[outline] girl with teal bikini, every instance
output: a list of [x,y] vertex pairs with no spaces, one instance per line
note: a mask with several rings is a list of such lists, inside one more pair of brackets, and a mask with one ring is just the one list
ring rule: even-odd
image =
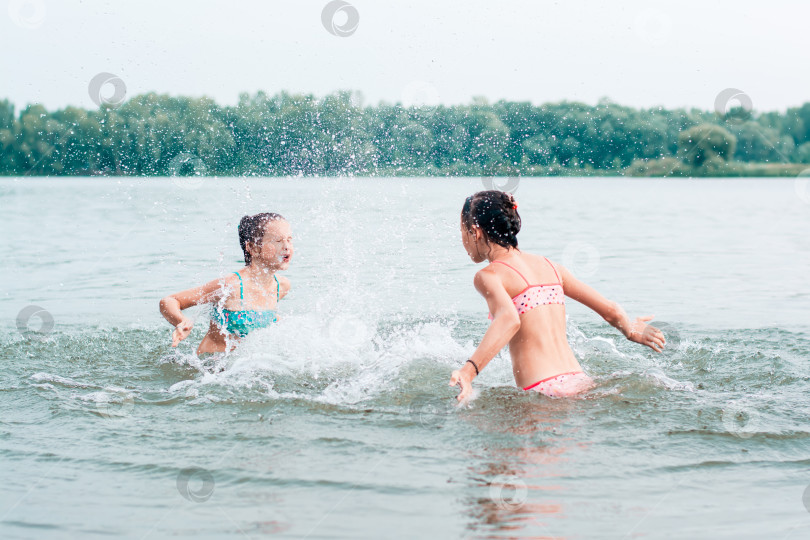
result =
[[212,303],[211,320],[208,331],[197,349],[197,354],[225,352],[231,350],[241,337],[256,329],[266,327],[278,320],[276,309],[278,301],[290,291],[290,282],[287,278],[276,276],[278,271],[287,269],[293,253],[293,248],[290,225],[281,215],[272,213],[262,213],[252,216],[243,216],[238,228],[240,246],[243,250],[246,266],[233,274],[163,298],[160,302],[160,312],[175,327],[172,337],[172,347],[176,346],[189,335],[193,327],[193,322],[183,315],[182,311],[193,306],[206,303]]

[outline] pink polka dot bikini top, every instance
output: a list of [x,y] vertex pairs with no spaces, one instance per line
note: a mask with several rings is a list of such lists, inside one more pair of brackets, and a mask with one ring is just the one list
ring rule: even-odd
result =
[[[525,289],[513,297],[512,300],[519,315],[523,314],[540,305],[555,304],[560,304],[564,305],[564,293],[561,281],[553,265],[544,257],[554,271],[558,281],[557,283],[531,285],[527,279],[516,269],[510,265],[502,261],[493,261],[493,263],[500,263],[510,268],[523,278],[527,285]],[[488,319],[492,319],[491,313]]]

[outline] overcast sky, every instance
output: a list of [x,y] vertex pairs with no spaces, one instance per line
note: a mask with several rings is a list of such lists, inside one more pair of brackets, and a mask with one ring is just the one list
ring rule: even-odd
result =
[[[575,99],[594,105],[601,97],[632,106],[696,107],[710,111],[719,92],[735,87],[749,96],[755,110],[780,110],[810,101],[810,3],[806,0],[763,0],[657,2],[650,0],[602,2],[574,0],[407,1],[355,0],[327,20],[332,31],[346,36],[333,35],[322,23],[327,0],[1,0],[9,8],[0,14],[0,99],[7,97],[19,107],[38,101],[51,109],[71,104],[94,109],[87,85],[94,76],[105,71],[122,78],[128,96],[153,91],[175,95],[208,96],[223,104],[235,104],[240,92],[288,90],[322,95],[338,89],[362,90],[366,102],[468,103],[473,96],[541,103]],[[352,25],[353,8],[360,20],[355,29],[345,27]],[[108,84],[103,91],[109,96],[115,88]]]

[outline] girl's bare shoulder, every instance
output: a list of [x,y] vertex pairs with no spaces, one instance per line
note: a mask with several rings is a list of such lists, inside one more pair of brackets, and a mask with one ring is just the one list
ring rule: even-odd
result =
[[497,264],[490,263],[478,270],[477,270],[474,276],[474,281],[479,281],[483,279],[488,277],[497,276],[498,274],[496,270]]
[[287,277],[278,275],[278,278],[280,286],[280,297],[285,297],[291,289],[291,281]]
[[209,282],[209,286],[216,295],[220,298],[227,298],[233,295],[234,291],[238,296],[239,290],[239,278],[234,271],[229,273],[222,275]]
[[489,290],[498,286],[503,287],[501,280],[495,268],[498,265],[494,264],[489,264],[475,273],[473,283],[476,289],[484,295]]
[[238,287],[240,281],[239,277],[236,272],[229,272],[229,273],[222,275],[213,281],[218,283],[221,287],[226,289],[233,290],[234,287]]

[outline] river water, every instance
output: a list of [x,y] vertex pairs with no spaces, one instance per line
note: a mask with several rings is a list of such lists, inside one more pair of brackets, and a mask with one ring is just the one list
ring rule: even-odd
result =
[[[805,179],[521,179],[515,191],[523,221],[520,247],[559,262],[634,316],[653,315],[669,341],[662,354],[632,343],[582,305],[567,301],[568,338],[583,367],[599,384],[580,399],[554,399],[516,389],[505,350],[475,380],[476,397],[467,407],[456,407],[447,379],[474,349],[488,325],[486,304],[471,285],[475,269],[460,243],[459,214],[464,197],[484,187],[481,179],[9,178],[0,180],[0,351],[4,368],[0,372],[0,536],[4,538],[184,537],[205,538],[806,538],[810,529],[810,315],[810,193]],[[207,326],[208,309],[194,307],[195,330],[176,351],[170,347],[170,328],[157,311],[159,298],[241,268],[236,226],[244,213],[280,212],[292,223],[296,253],[286,273],[294,289],[280,304],[280,324],[251,334],[233,354],[221,359],[199,360],[193,353]]]

